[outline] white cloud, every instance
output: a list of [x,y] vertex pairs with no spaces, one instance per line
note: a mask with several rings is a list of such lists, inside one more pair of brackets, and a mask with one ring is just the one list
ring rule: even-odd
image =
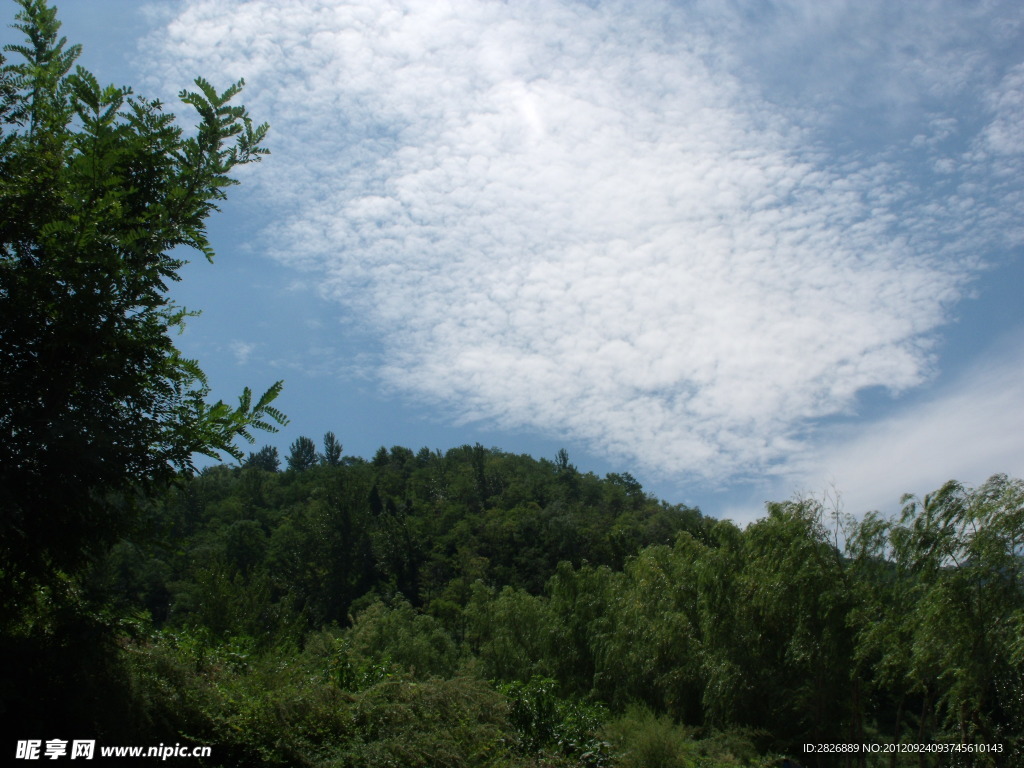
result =
[[996,472],[1016,477],[1024,476],[1024,354],[1024,336],[1005,339],[990,348],[974,370],[924,402],[874,424],[855,427],[829,441],[801,475],[800,485],[814,494],[833,484],[842,495],[846,510],[857,515],[876,508],[892,514],[898,510],[900,497],[907,492],[922,496],[936,490],[951,479],[976,487]]
[[[178,87],[185,71],[247,80],[250,111],[274,123],[273,156],[253,177],[277,212],[267,237],[280,258],[320,273],[324,291],[384,339],[377,375],[391,388],[459,419],[556,432],[655,471],[721,478],[762,473],[803,454],[815,419],[850,409],[860,388],[881,385],[896,393],[922,383],[932,372],[931,339],[960,297],[979,256],[1021,211],[1015,198],[991,202],[983,193],[994,167],[988,154],[1020,152],[1008,119],[1020,108],[1007,78],[991,98],[989,128],[960,128],[974,147],[949,145],[957,120],[940,112],[941,101],[989,76],[983,45],[949,83],[955,57],[917,58],[913,79],[894,81],[874,106],[905,98],[909,88],[935,112],[882,158],[860,157],[827,145],[819,124],[770,100],[771,83],[742,79],[757,57],[738,53],[758,26],[722,10],[701,14],[663,5],[387,0],[348,3],[192,0],[149,46],[157,77]],[[789,3],[778,6],[796,24],[768,26],[776,37],[756,42],[757,55],[795,70],[777,54],[789,37],[828,27],[832,72],[818,73],[812,105],[827,104],[828,82],[855,96],[858,87],[843,64],[871,58],[839,33],[853,6]],[[937,36],[954,34],[956,17],[936,32],[918,19],[891,19],[879,11],[868,34],[887,35],[894,46],[916,35],[922,51],[942,50]],[[922,168],[942,168],[945,187],[907,172],[917,155]]]
[[995,115],[982,134],[984,146],[990,151],[1000,155],[1021,155],[1024,151],[1024,64],[1017,66],[1003,78],[998,87],[989,97]]
[[257,347],[255,343],[246,342],[238,340],[235,340],[230,343],[230,348],[235,357],[236,362],[239,366],[246,364]]

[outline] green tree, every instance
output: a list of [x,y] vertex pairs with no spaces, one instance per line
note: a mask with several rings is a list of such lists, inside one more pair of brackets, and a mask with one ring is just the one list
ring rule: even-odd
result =
[[624,574],[606,575],[604,622],[596,621],[591,642],[595,649],[595,686],[608,701],[620,706],[633,702],[640,702],[687,722],[701,722],[702,679],[700,661],[704,654],[698,632],[696,564],[706,555],[706,547],[685,534],[673,549],[666,546],[653,546],[643,550],[628,562]]
[[288,469],[298,471],[304,471],[316,465],[317,461],[317,454],[315,444],[311,438],[304,436],[300,436],[290,445],[290,452],[287,458]]
[[280,460],[278,450],[275,446],[266,446],[256,452],[251,452],[245,462],[243,467],[260,469],[270,472],[277,472],[280,468]]
[[964,742],[991,742],[1004,739],[1010,752],[1019,742],[1024,710],[1019,697],[1024,668],[1012,651],[1020,636],[1014,618],[1024,611],[1022,548],[1024,540],[1024,483],[996,475],[975,491],[952,481],[922,499],[906,495],[900,519],[889,524],[889,545],[898,588],[893,589],[884,581],[874,589],[880,598],[860,623],[862,656],[875,658],[879,677],[888,680],[899,698],[893,738],[903,738],[902,727],[913,728],[904,737],[917,740],[938,736]]
[[811,499],[767,504],[768,515],[748,527],[744,533],[744,565],[737,582],[739,598],[734,614],[744,638],[742,653],[733,656],[752,695],[738,699],[738,712],[751,724],[771,731],[777,746],[795,750],[802,741],[820,741],[833,734],[849,732],[851,691],[852,642],[847,619],[853,608],[846,562],[837,546],[838,530],[826,528],[827,511],[821,502]]
[[323,440],[324,451],[319,456],[320,463],[329,466],[337,466],[341,464],[341,459],[343,450],[343,446],[337,439],[335,435],[331,430],[325,433]]
[[213,260],[205,222],[234,181],[228,175],[234,167],[261,160],[267,125],[254,125],[245,109],[230,103],[243,87],[241,81],[220,93],[202,78],[179,98],[198,112],[198,127],[188,138],[160,102],[135,95],[128,87],[101,86],[90,72],[73,66],[81,46],[67,46],[54,10],[43,0],[19,0],[18,28],[26,42],[3,49],[24,59],[17,63],[0,62],[0,362],[0,568],[5,594],[72,572],[97,551],[123,535],[137,517],[133,500],[181,472],[194,470],[193,454],[242,456],[235,439],[252,440],[250,429],[272,430],[286,418],[271,405],[282,387],[279,381],[257,398],[246,388],[237,406],[206,402],[210,390],[201,368],[177,350],[171,337],[192,313],[170,301],[166,289],[184,263],[179,246],[192,247]]

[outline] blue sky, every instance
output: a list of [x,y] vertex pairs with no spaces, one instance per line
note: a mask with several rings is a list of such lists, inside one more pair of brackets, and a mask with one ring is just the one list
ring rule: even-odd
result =
[[200,359],[221,398],[286,379],[281,404],[292,424],[268,441],[284,451],[297,436],[335,431],[349,454],[370,456],[380,445],[440,449],[471,442],[550,458],[563,446],[581,471],[629,471],[658,496],[743,522],[759,514],[764,500],[839,492],[847,511],[896,510],[902,492],[924,494],[954,477],[974,486],[995,472],[1024,476],[1024,11],[1018,2],[764,2],[753,12],[728,2],[439,2],[435,0],[68,0],[60,6],[65,36],[86,46],[80,62],[101,78],[169,102],[199,74],[222,87],[244,76],[244,102],[257,120],[271,122],[270,157],[240,174],[242,182],[211,226],[218,262],[193,262],[173,292],[183,304],[204,311],[180,339],[180,347]]

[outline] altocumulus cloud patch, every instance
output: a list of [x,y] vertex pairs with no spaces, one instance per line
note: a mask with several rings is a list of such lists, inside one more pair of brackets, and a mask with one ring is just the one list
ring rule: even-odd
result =
[[[774,54],[762,39],[746,61],[738,52],[758,21],[663,4],[360,2],[192,1],[147,45],[169,85],[196,71],[248,79],[246,101],[254,114],[273,122],[273,156],[252,182],[273,206],[266,238],[280,258],[320,273],[325,293],[378,334],[383,344],[375,375],[396,391],[434,405],[451,418],[557,432],[657,471],[708,477],[764,472],[806,450],[816,419],[851,409],[859,389],[877,385],[898,393],[922,382],[931,372],[930,345],[986,251],[1020,239],[1009,223],[1019,211],[1019,189],[1007,169],[1019,165],[1020,71],[976,64],[955,93],[980,88],[974,124],[966,125],[952,106],[948,71],[919,66],[905,96],[916,105],[911,127],[889,125],[889,143],[867,155],[844,143],[826,113],[842,114],[840,91],[829,101],[826,84],[814,83],[814,118],[788,88],[785,99],[772,100],[771,79],[754,76]],[[878,13],[877,35],[953,35],[956,19],[939,31],[897,25]],[[785,30],[787,52],[800,28],[776,23],[763,29]]]

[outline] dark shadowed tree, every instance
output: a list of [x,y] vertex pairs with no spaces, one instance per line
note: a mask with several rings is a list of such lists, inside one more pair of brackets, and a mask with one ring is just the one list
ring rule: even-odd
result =
[[251,452],[245,462],[243,466],[260,469],[270,472],[277,472],[280,468],[280,460],[278,450],[275,446],[266,446],[255,452]]
[[341,464],[343,447],[332,431],[328,431],[324,436],[323,440],[324,452],[318,457],[321,463],[328,466],[337,466]]
[[205,221],[233,181],[232,168],[261,159],[266,125],[254,126],[244,108],[230,103],[243,87],[241,81],[221,93],[200,77],[195,92],[182,91],[181,100],[198,112],[198,125],[186,135],[159,102],[134,95],[128,87],[101,86],[90,72],[73,65],[81,50],[60,38],[56,11],[43,0],[21,0],[16,26],[25,36],[24,43],[4,47],[20,61],[0,66],[0,469],[0,577],[5,596],[74,571],[98,551],[127,533],[136,518],[134,499],[182,471],[192,471],[194,454],[243,456],[234,441],[285,420],[271,404],[280,391],[280,381],[257,398],[246,388],[237,406],[206,402],[210,389],[198,363],[182,356],[172,339],[191,313],[169,300],[167,282],[179,279],[185,245],[213,259]]
[[576,472],[576,467],[570,463],[568,452],[564,448],[560,448],[556,455],[555,464],[556,471],[560,473],[567,472]]
[[298,471],[303,471],[309,469],[317,464],[317,453],[315,443],[311,438],[304,436],[300,436],[290,445],[290,452],[287,458],[288,469]]

